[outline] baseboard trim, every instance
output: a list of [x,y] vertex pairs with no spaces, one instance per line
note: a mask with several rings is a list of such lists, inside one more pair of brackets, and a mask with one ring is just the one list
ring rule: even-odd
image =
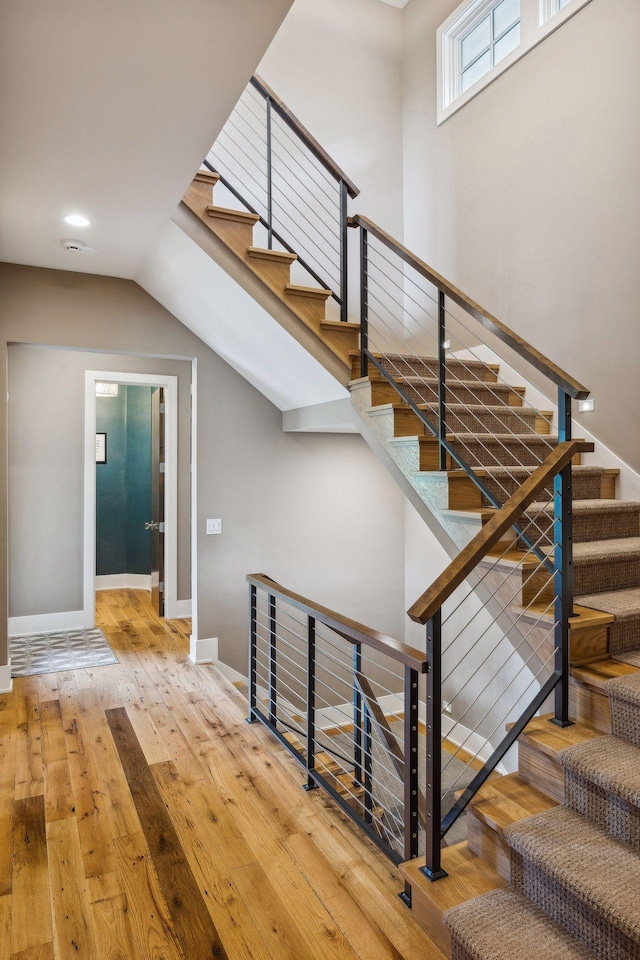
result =
[[218,637],[212,638],[198,639],[191,635],[190,640],[189,659],[194,663],[202,664],[205,663],[212,663],[217,664],[218,658]]
[[190,645],[189,658],[193,663],[200,664],[212,664],[232,683],[242,682],[246,684],[248,678],[218,659],[219,647],[219,641],[217,637],[198,640],[190,635]]
[[181,619],[190,618],[192,615],[192,602],[190,598],[189,600],[179,600],[175,601],[172,608],[165,613],[167,619]]
[[8,664],[0,666],[0,694],[8,693],[12,692],[11,662],[10,658]]
[[93,628],[94,624],[93,610],[89,611],[78,610],[55,613],[17,617],[10,617],[8,621],[8,633],[10,637],[14,636],[53,632],[58,632]]
[[232,683],[240,683],[247,684],[247,677],[221,661],[217,661],[213,664],[219,671],[227,679]]
[[95,576],[95,590],[124,589],[141,589],[150,591],[152,586],[152,580],[151,575],[124,573],[122,574]]

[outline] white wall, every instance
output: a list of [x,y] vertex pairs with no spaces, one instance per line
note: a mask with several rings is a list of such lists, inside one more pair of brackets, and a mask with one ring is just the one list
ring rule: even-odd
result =
[[[349,201],[349,213],[363,212],[393,235],[401,239],[403,222],[402,175],[402,10],[374,0],[296,0],[271,44],[257,71],[300,120],[361,191],[357,199]],[[356,280],[359,272],[357,231],[349,230],[350,280],[350,319],[357,319]]]
[[640,239],[640,182],[637,174],[640,151],[640,64],[635,43],[640,30],[640,6],[636,0],[593,0],[442,125],[436,127],[435,32],[459,0],[411,0],[404,11],[404,138],[405,244],[592,390],[597,408],[584,425],[635,469],[640,469],[640,446],[636,441],[640,424],[637,382],[640,330],[636,317],[640,291],[640,276],[636,262]]

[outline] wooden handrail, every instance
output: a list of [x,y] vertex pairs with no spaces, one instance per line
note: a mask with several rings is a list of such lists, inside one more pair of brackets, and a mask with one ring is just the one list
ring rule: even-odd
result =
[[574,440],[560,443],[502,507],[491,518],[487,523],[406,613],[414,621],[423,624],[427,623],[454,591],[485,557],[488,552],[519,519],[525,510],[534,500],[539,491],[544,488],[555,475],[566,466],[578,452],[593,452],[594,444],[583,440]]
[[384,654],[397,662],[410,667],[420,673],[425,673],[427,668],[426,655],[417,649],[391,638],[290,591],[263,574],[253,574],[246,577],[247,582],[271,595],[283,600],[329,627],[350,643],[361,643]]
[[257,75],[253,75],[250,82],[263,96],[269,98],[275,111],[302,140],[311,152],[336,180],[344,182],[348,193],[351,198],[357,197],[360,192],[357,187],[293,113],[264,80]]
[[368,218],[358,214],[349,218],[349,225],[363,227],[404,261],[466,311],[488,330],[546,376],[556,385],[574,399],[586,399],[589,395],[589,390],[551,361],[530,344],[468,297]]

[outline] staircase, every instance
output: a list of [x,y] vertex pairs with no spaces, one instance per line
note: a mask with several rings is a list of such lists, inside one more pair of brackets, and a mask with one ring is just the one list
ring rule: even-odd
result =
[[[305,143],[339,184],[341,283],[323,284],[319,266],[306,249],[303,259],[275,228],[271,187],[261,210],[251,204],[208,162],[197,174],[182,203],[244,270],[285,308],[302,343],[312,335],[329,367],[350,389],[355,420],[460,552],[449,568],[408,611],[411,618],[427,625],[427,729],[436,759],[427,759],[427,797],[417,802],[417,781],[405,792],[405,894],[416,919],[454,960],[516,960],[520,957],[640,959],[640,917],[635,892],[640,876],[640,503],[616,499],[617,470],[588,461],[594,444],[571,440],[571,399],[587,395],[583,387],[480,308],[365,217],[346,218],[346,196],[358,193],[312,138]],[[540,694],[523,713],[521,699],[515,699],[506,735],[474,725],[470,734],[501,742],[475,782],[461,790],[458,807],[442,821],[447,829],[466,807],[468,840],[440,852],[439,761],[442,695],[453,701],[476,678],[473,671],[440,687],[446,604],[467,581],[473,606],[451,647],[482,612],[489,613],[516,655],[540,686]],[[321,785],[353,816],[367,824],[382,820],[384,809],[373,802],[370,772],[356,776],[325,751],[309,748],[296,732],[285,732],[256,707],[255,688],[249,716],[270,726],[308,770],[308,786]],[[369,644],[399,663],[408,656],[416,679],[426,668],[412,648],[397,657],[397,645],[256,575],[250,578],[254,608],[256,591],[267,590],[271,635],[265,641],[272,702],[276,691],[276,596],[358,646]],[[529,390],[507,366],[504,377],[495,341],[502,341],[558,388],[558,412],[528,403]],[[361,307],[358,322],[346,322],[346,226],[359,227],[361,243]],[[518,773],[488,778],[517,739]],[[220,182],[245,208],[215,205],[214,190]],[[411,741],[405,730],[405,754],[390,749],[388,760],[402,774]],[[310,284],[292,283],[291,271],[301,259]],[[417,855],[418,819],[427,834],[427,857]],[[291,128],[306,133],[278,100],[277,108]],[[554,692],[555,711],[539,715],[547,694]],[[267,229],[268,247],[257,247],[255,231]],[[493,336],[487,352],[481,334],[470,319]],[[354,769],[362,764],[357,738],[354,728]],[[314,744],[313,714],[307,698],[307,721]],[[356,665],[352,681],[357,715],[359,707]],[[503,683],[499,667],[484,688]],[[331,302],[339,305],[341,321],[328,316]],[[468,739],[446,747],[465,754]],[[411,705],[410,682],[405,675],[404,696]],[[307,697],[316,696],[307,676]],[[462,719],[472,709],[462,701]],[[268,111],[277,106],[267,93]],[[410,808],[415,833],[406,820]]]

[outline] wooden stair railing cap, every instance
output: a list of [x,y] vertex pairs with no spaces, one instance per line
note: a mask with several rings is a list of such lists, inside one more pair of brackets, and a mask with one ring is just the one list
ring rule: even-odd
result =
[[481,530],[462,550],[443,572],[412,606],[406,613],[415,622],[426,624],[455,590],[475,568],[487,553],[518,520],[537,495],[562,468],[579,452],[593,452],[593,444],[583,440],[573,440],[560,443],[525,481],[513,495],[491,518]]
[[589,390],[551,361],[539,351],[457,288],[368,218],[359,214],[349,218],[349,226],[361,226],[392,250],[404,261],[465,310],[494,335],[546,376],[557,386],[574,399],[586,399],[589,395]]
[[345,617],[328,608],[322,606],[285,588],[264,574],[252,574],[245,576],[248,583],[263,590],[272,596],[278,597],[329,627],[344,639],[353,644],[360,643],[378,651],[420,673],[425,673],[427,669],[426,655],[417,649],[378,632],[358,622]]
[[265,81],[257,75],[252,76],[250,83],[263,95],[271,100],[273,108],[292,130],[297,133],[312,153],[335,179],[344,183],[349,195],[352,199],[358,196],[360,191],[351,180],[279,97],[268,85]]

